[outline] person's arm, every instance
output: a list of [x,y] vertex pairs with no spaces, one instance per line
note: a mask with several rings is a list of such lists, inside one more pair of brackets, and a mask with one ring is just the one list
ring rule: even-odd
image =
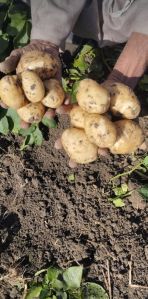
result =
[[111,73],[108,78],[108,80],[116,82],[120,82],[125,84],[134,89],[136,85],[141,76],[143,75],[148,65],[148,35],[143,34],[134,32],[131,36],[125,46],[114,67],[112,72]]

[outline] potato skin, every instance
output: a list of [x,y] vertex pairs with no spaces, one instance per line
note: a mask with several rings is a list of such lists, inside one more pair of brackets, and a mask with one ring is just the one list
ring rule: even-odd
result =
[[98,147],[103,148],[110,148],[116,141],[117,135],[116,128],[114,124],[108,117],[104,115],[94,114],[88,114],[85,119],[85,131],[87,136],[90,141],[91,142],[97,145]]
[[19,109],[17,111],[19,115],[22,120],[28,123],[36,123],[40,122],[45,112],[45,108],[42,104],[42,103],[38,102],[40,103],[30,103]]
[[107,82],[104,86],[107,88],[110,93],[111,98],[110,109],[113,114],[113,115],[128,119],[132,119],[136,118],[139,114],[141,109],[140,104],[140,103],[133,90],[127,86],[121,83],[117,83],[107,84]]
[[80,81],[77,92],[76,96],[78,103],[83,110],[90,113],[95,113],[104,114],[109,109],[110,103],[110,97],[109,93],[104,87],[100,85],[95,81],[91,79],[85,79],[81,81]]
[[71,110],[69,115],[70,117],[70,119],[71,125],[77,128],[84,128],[85,117],[89,114],[85,111],[79,106],[74,106]]
[[63,147],[68,155],[73,161],[77,163],[84,164],[92,162],[96,160],[97,158],[97,146],[93,144],[90,143],[83,129],[73,128],[69,128],[64,131],[62,135],[61,140]]
[[48,79],[52,77],[54,77],[57,72],[59,65],[57,61],[51,54],[41,51],[35,50],[31,50],[33,51],[28,51],[22,55],[20,60],[16,69],[16,73],[19,74],[27,70],[31,70],[36,72],[40,77],[42,79]]
[[27,98],[30,102],[34,103],[38,102],[42,100],[45,94],[45,90],[44,85],[42,81],[38,75],[35,72],[31,71],[27,71],[29,70],[22,72],[21,76],[23,89],[25,94]]
[[8,76],[4,76],[0,81],[0,97],[3,103],[9,107],[13,108],[14,109],[18,109],[24,105],[25,103],[25,96],[19,84],[19,82],[17,76],[13,75],[6,75]]
[[64,90],[63,89],[58,80],[54,79],[52,79],[44,81],[45,89],[46,87],[47,92],[46,96],[43,98],[42,103],[47,107],[55,109],[59,107],[63,104],[65,96]]
[[116,154],[129,154],[135,152],[142,143],[144,139],[143,133],[142,130],[139,125],[135,122],[131,120],[129,120],[123,119],[125,120],[121,120],[117,121],[114,123],[116,127],[117,133],[117,139],[114,145],[110,148],[111,153]]

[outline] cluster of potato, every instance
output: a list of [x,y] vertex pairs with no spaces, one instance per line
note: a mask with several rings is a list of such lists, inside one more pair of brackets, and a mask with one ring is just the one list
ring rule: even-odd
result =
[[16,69],[16,75],[7,75],[3,77],[0,81],[0,98],[3,103],[7,106],[17,110],[17,112],[22,120],[28,123],[36,123],[41,121],[47,109],[51,108],[55,109],[62,105],[65,97],[64,91],[59,82],[54,78],[57,72],[58,68],[58,64],[55,58],[48,54],[44,52],[34,50],[29,52],[24,53],[21,58]]
[[[61,139],[63,148],[64,148],[70,158],[77,163],[85,164],[97,160],[98,148],[103,149],[109,149],[112,154],[126,154],[133,153],[143,143],[143,134],[140,127],[133,119],[139,115],[140,111],[140,104],[135,94],[130,88],[123,84],[119,83],[105,84],[103,86],[91,79],[83,79],[79,84],[76,96],[78,105],[73,107],[70,113],[71,128],[66,129],[63,133]],[[112,116],[118,116],[120,120],[112,121]]]

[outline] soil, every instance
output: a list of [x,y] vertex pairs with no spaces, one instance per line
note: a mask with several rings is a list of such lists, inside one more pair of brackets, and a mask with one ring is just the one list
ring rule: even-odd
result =
[[[67,124],[67,119],[59,116],[59,124],[57,129],[51,129],[49,133],[45,132],[46,140],[41,147],[30,148],[24,152],[19,151],[19,142],[14,136],[0,137],[0,188],[1,192],[0,199],[1,204],[0,209],[0,250],[1,254],[0,279],[0,299],[14,299],[23,298],[20,289],[20,285],[24,279],[31,278],[37,270],[44,268],[50,265],[57,265],[65,268],[72,265],[80,264],[84,266],[84,276],[86,280],[98,282],[108,290],[107,277],[107,264],[109,264],[113,299],[148,299],[148,290],[139,287],[135,288],[129,287],[129,262],[132,261],[132,284],[147,286],[148,254],[148,247],[146,237],[148,218],[146,211],[146,204],[135,190],[133,197],[125,199],[125,208],[116,208],[109,201],[112,187],[109,181],[111,177],[123,171],[128,165],[132,165],[145,153],[141,150],[134,156],[113,156],[101,157],[97,162],[84,166],[79,166],[75,169],[70,169],[64,151],[58,151],[53,147],[56,139]],[[126,182],[134,188],[138,186],[138,178],[134,175],[130,179],[124,177],[116,183]],[[143,116],[140,121],[146,135],[148,131],[148,119]],[[71,182],[67,179],[72,172],[75,176],[75,180]]]

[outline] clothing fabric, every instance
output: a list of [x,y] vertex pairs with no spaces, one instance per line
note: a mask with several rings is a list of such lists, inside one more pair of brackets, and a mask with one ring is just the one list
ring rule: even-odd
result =
[[64,43],[69,34],[73,32],[79,36],[85,38],[90,38],[96,40],[100,47],[114,43],[121,43],[127,41],[133,31],[145,34],[148,34],[148,0],[74,0],[30,0],[32,19],[32,28],[31,39],[40,39],[49,41],[59,46]]

